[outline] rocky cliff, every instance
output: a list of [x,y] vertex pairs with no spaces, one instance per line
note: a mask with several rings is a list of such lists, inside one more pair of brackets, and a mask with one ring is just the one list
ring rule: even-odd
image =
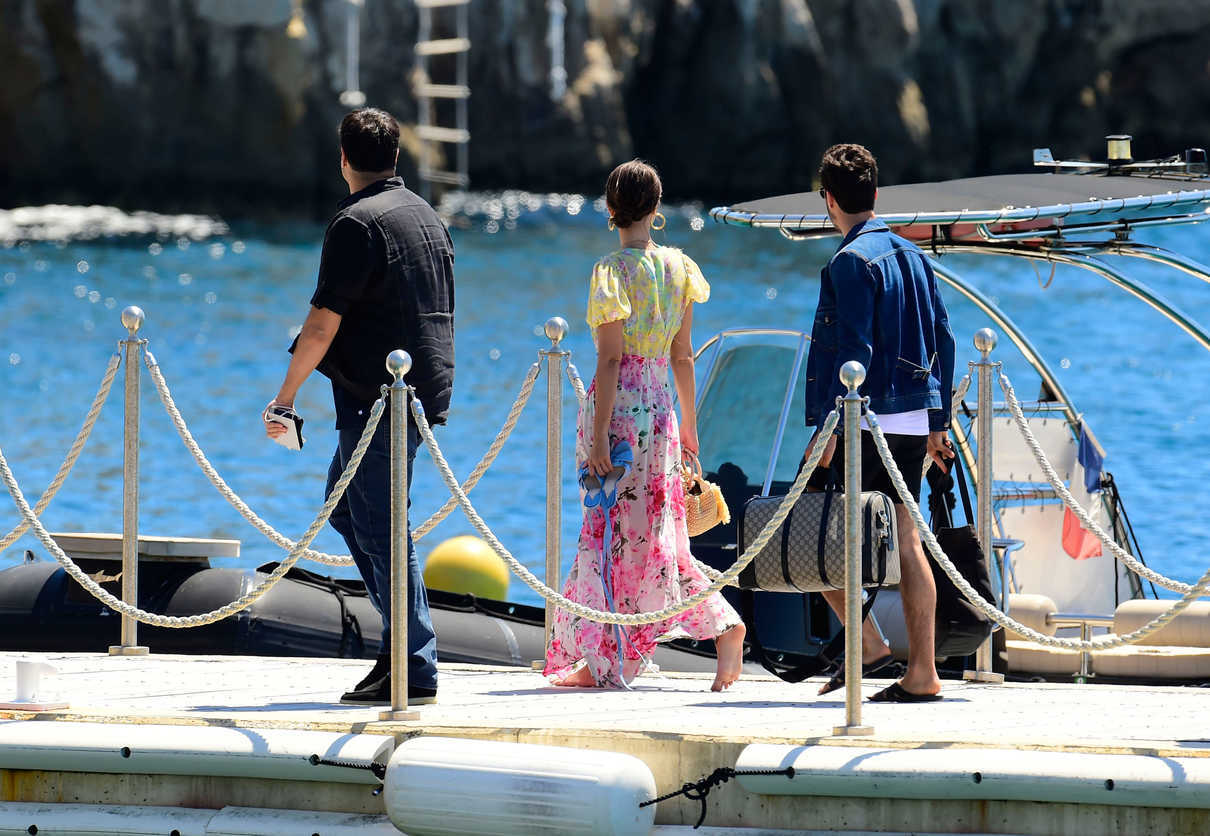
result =
[[[1132,133],[1137,158],[1210,145],[1210,0],[574,0],[567,0],[562,37],[568,80],[565,94],[552,98],[548,0],[473,0],[470,15],[470,161],[473,187],[598,192],[610,166],[637,154],[659,165],[670,197],[722,202],[811,187],[819,152],[833,141],[863,141],[879,155],[883,183],[1023,169],[1034,146],[1049,145],[1058,155],[1102,157],[1104,133]],[[304,0],[305,37],[287,37],[292,0],[2,0],[0,9],[0,205],[49,202],[105,202],[136,208],[210,209],[234,216],[269,212],[323,215],[340,192],[335,129],[343,110],[347,0]],[[370,104],[390,109],[407,127],[418,119],[411,86],[419,14],[411,0],[366,0],[361,13],[361,84]],[[401,172],[414,177],[416,145],[406,130]]]

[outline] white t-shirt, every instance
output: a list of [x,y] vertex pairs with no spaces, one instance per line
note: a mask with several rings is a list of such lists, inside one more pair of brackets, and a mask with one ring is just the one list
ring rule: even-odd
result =
[[[877,416],[879,424],[885,434],[924,436],[929,435],[928,409],[920,409],[906,412],[886,414]],[[864,430],[869,430],[869,425],[863,415],[860,426]]]

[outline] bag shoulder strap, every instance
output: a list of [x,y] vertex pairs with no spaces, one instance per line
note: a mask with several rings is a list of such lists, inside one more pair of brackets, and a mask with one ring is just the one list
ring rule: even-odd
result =
[[963,464],[960,457],[956,455],[952,462],[951,470],[956,471],[956,480],[958,485],[964,512],[968,525],[975,525],[975,519],[972,512],[972,503],[965,475]]
[[[746,638],[748,643],[751,658],[762,666],[768,672],[789,683],[796,684],[823,672],[835,664],[844,647],[845,631],[843,625],[840,630],[819,653],[795,667],[780,666],[772,659],[760,640],[755,621],[755,598],[753,590],[742,590],[740,613],[747,630]],[[872,588],[862,610],[862,622],[869,616],[877,593],[877,588]]]

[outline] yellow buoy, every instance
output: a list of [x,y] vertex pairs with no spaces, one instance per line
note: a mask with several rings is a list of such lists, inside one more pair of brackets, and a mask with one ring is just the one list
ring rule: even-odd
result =
[[434,548],[427,558],[423,571],[424,582],[428,588],[498,600],[507,600],[510,573],[505,563],[483,539],[468,534],[447,539]]

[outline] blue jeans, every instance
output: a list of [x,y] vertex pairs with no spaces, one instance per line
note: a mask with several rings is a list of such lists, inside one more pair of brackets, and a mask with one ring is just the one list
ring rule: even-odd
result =
[[[390,547],[391,524],[390,501],[390,456],[389,415],[384,414],[361,463],[328,521],[342,536],[364,581],[371,601],[383,618],[381,653],[389,653],[390,641],[391,586]],[[423,580],[408,525],[407,546],[409,606],[407,627],[408,649],[408,684],[435,689],[437,680],[436,657],[436,640]],[[339,443],[329,469],[325,497],[330,494],[361,436],[364,425],[338,429]],[[415,454],[420,442],[419,431],[409,422],[407,444],[407,463],[409,491]]]

